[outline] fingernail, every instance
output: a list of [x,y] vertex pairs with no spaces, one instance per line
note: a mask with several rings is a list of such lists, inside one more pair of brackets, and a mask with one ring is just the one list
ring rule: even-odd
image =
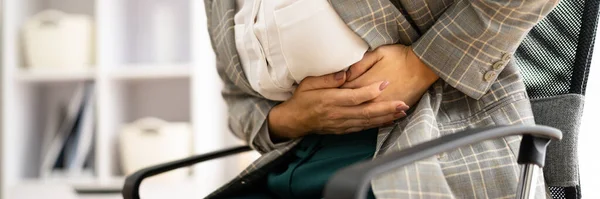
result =
[[346,75],[349,79],[351,76],[351,71],[349,70],[346,71]]
[[389,82],[388,81],[384,81],[380,86],[379,88],[381,92],[382,91],[389,85]]
[[340,80],[344,78],[344,76],[345,72],[341,71],[341,72],[336,73],[334,77],[336,81],[337,80]]

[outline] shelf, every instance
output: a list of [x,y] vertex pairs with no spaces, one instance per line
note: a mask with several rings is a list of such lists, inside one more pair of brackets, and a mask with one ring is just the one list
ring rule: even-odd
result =
[[191,68],[189,64],[181,64],[159,65],[149,64],[151,65],[138,64],[134,65],[130,65],[120,66],[111,70],[109,73],[109,77],[119,80],[140,80],[163,79],[172,79],[189,78],[191,75]]
[[20,182],[19,184],[27,184],[31,185],[34,184],[38,185],[51,184],[63,184],[68,185],[78,192],[91,193],[95,192],[114,193],[119,193],[124,183],[125,178],[123,177],[112,178],[105,181],[101,181],[95,178],[91,177],[82,177],[78,178],[61,178],[39,179],[27,179]]
[[19,81],[26,82],[33,82],[31,83],[40,82],[58,82],[81,81],[91,80],[95,79],[95,69],[92,67],[81,67],[81,69],[22,69],[18,71],[16,77]]

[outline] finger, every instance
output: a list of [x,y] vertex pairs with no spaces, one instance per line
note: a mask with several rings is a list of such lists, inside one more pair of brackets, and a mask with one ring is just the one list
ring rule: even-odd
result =
[[357,78],[366,72],[382,58],[381,54],[376,51],[368,51],[370,52],[366,52],[362,59],[359,61],[350,66],[347,72],[347,81],[351,81]]
[[374,99],[380,95],[385,88],[389,85],[389,81],[379,81],[363,87],[354,89],[342,89],[331,91],[325,96],[328,100],[330,104],[341,106],[355,106]]
[[[402,112],[403,113],[399,113],[392,115],[384,116],[376,118],[377,119],[372,122],[377,122],[389,120],[388,122],[379,123],[366,126],[364,126],[364,125],[363,121],[356,120],[352,121],[348,120],[345,125],[360,124],[358,125],[363,124],[363,125],[359,126],[347,127],[343,126],[329,132],[331,133],[328,134],[345,134],[359,132],[366,129],[376,128],[381,127],[387,125],[394,125],[393,120],[401,118],[406,116],[406,113]],[[394,119],[390,120],[390,117]]]
[[361,128],[365,129],[370,128],[382,126],[382,125],[387,123],[392,122],[397,119],[402,118],[406,116],[406,112],[400,112],[398,113],[390,114],[382,116],[374,117],[375,118],[355,119],[350,119],[343,122],[339,128],[345,128],[349,129],[354,128]]
[[[372,121],[374,124],[365,127],[363,126],[348,127],[348,125],[364,124],[365,121],[357,120],[346,120],[343,125],[339,126],[341,127],[334,128],[321,134],[346,134],[350,133],[359,132],[363,130],[368,129],[384,127],[390,127],[394,125],[395,125],[394,120],[406,117],[406,113],[404,112],[399,112],[401,113],[396,113],[392,115],[391,114],[392,119],[390,119],[390,115],[374,118]],[[381,121],[385,121],[388,120],[390,121],[386,122],[380,123]]]
[[304,78],[300,83],[297,89],[297,90],[302,91],[321,89],[331,88],[335,88],[339,87],[345,83],[346,79],[346,73],[343,71],[335,73],[321,76],[317,76],[315,77],[313,76]]
[[383,102],[365,103],[357,106],[345,107],[341,107],[335,110],[334,116],[339,113],[339,118],[330,118],[333,119],[360,119],[376,117],[391,114],[398,113],[404,111],[406,111],[410,108],[404,102],[400,101],[381,101]]

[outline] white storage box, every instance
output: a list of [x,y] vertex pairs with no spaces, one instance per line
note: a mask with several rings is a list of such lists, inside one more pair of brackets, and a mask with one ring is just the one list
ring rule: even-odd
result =
[[47,10],[37,14],[26,22],[23,30],[26,59],[27,65],[32,68],[40,68],[57,69],[61,68],[78,69],[92,65],[93,50],[93,26],[91,18],[85,15],[73,15],[54,10]]
[[[124,127],[120,135],[120,149],[122,168],[126,175],[131,174],[136,171],[143,168],[170,161],[185,158],[190,156],[192,152],[192,134],[190,125],[187,123],[169,123],[159,119],[153,118],[145,118],[136,121]],[[185,178],[189,173],[189,169],[183,168],[157,176],[162,180],[179,180]]]

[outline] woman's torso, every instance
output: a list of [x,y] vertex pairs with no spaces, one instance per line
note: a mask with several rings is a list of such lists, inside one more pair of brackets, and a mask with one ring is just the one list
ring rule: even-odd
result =
[[[525,92],[525,88],[515,62],[511,60],[498,76],[498,80],[491,82],[490,92],[479,99],[473,99],[444,82],[440,82],[439,90],[430,94],[438,101],[427,111],[414,111],[421,116],[414,116],[407,120],[418,122],[426,119],[436,121],[433,125],[425,122],[420,123],[427,127],[439,127],[439,132],[431,135],[446,135],[467,128],[476,128],[491,125],[522,123],[532,124],[533,119]],[[397,0],[376,2],[372,1],[357,1],[331,0],[333,6],[348,26],[367,42],[372,49],[384,45],[395,43],[409,45],[421,38],[421,33],[427,32],[431,27],[450,6],[457,4],[452,0],[431,0],[406,1],[402,4]],[[238,61],[236,47],[230,40],[234,40],[233,21],[231,12],[235,9],[234,1],[217,0],[213,1],[208,0],[207,7],[212,10],[208,12],[209,20],[209,28],[217,57],[217,68],[226,85],[223,92],[225,97],[233,96],[238,97],[239,93],[250,96],[258,97],[245,78],[239,76],[244,72]],[[258,171],[263,171],[271,163],[278,159],[298,142],[293,142],[264,154],[237,178],[228,184],[229,188],[242,188],[256,178]],[[377,138],[377,149],[381,154],[397,144],[402,131],[383,130]],[[258,105],[250,107],[266,112],[269,110],[264,101],[248,100]],[[442,156],[451,158],[444,161],[460,162],[463,156],[453,153]],[[513,151],[518,146],[518,142],[509,142]],[[224,195],[222,191],[231,189],[222,189],[210,196]],[[431,5],[426,9],[421,9],[423,5]],[[262,125],[262,121],[250,125]],[[374,187],[376,191],[384,189],[380,187]],[[394,128],[400,130],[404,128]]]

